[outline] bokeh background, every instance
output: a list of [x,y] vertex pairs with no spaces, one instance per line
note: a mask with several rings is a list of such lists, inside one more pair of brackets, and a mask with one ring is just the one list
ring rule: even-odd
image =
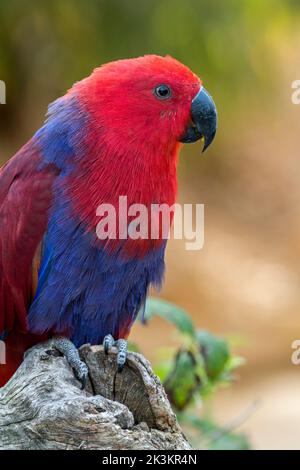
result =
[[[48,104],[103,62],[150,53],[170,54],[186,64],[203,79],[204,84],[214,97],[219,111],[219,130],[215,142],[203,157],[199,145],[184,146],[179,167],[179,202],[205,203],[205,247],[199,252],[186,251],[182,241],[171,241],[168,248],[166,282],[161,295],[189,311],[198,326],[219,334],[238,339],[237,349],[247,360],[246,366],[241,369],[234,386],[219,392],[215,398],[214,413],[218,422],[226,424],[257,403],[254,411],[240,426],[247,433],[254,448],[300,448],[300,366],[291,365],[291,342],[300,337],[300,245],[300,173],[299,140],[300,107],[291,103],[291,83],[300,77],[300,3],[296,0],[111,0],[59,0],[43,1],[1,0],[0,5],[0,78],[7,84],[7,105],[0,105],[0,163],[6,162],[41,124]],[[155,318],[147,327],[135,326],[131,337],[152,361],[156,360],[159,348],[177,341],[173,327]]]

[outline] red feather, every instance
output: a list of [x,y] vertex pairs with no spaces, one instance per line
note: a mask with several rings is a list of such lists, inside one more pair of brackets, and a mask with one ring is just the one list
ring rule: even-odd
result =
[[39,171],[40,158],[38,150],[31,140],[0,171],[0,294],[0,334],[4,332],[9,335],[6,339],[7,355],[7,366],[0,365],[0,387],[18,366],[22,359],[23,353],[28,346],[33,344],[33,337],[25,334],[27,330],[27,314],[32,295],[32,270],[34,257],[47,226],[48,212],[52,198],[52,184],[57,172],[53,165],[45,170]]

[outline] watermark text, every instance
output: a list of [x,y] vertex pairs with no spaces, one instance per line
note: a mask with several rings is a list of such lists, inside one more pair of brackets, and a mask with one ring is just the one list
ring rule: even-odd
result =
[[176,240],[185,239],[185,250],[202,250],[204,243],[204,204],[177,204],[169,205],[165,203],[161,204],[154,203],[147,205],[138,203],[128,205],[127,196],[120,196],[117,204],[104,203],[99,205],[96,212],[96,216],[100,219],[96,227],[96,232],[98,239],[103,240],[164,240],[172,238]]
[[292,342],[291,346],[294,351],[291,356],[291,361],[293,365],[300,365],[300,339],[297,339]]
[[291,100],[293,104],[298,105],[300,104],[300,80],[294,80],[291,85],[291,87],[294,91],[291,96]]

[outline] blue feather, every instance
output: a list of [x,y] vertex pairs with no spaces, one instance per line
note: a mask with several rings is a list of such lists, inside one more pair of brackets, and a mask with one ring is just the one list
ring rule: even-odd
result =
[[45,240],[45,247],[40,269],[37,293],[29,311],[29,319],[30,331],[34,333],[42,333],[48,331],[56,334],[67,332],[71,334],[71,338],[78,347],[87,342],[98,345],[108,333],[118,337],[124,326],[132,324],[146,298],[150,284],[160,285],[163,279],[165,244],[159,249],[153,251],[142,258],[128,260],[123,258],[120,251],[114,254],[106,252],[104,247],[100,248],[96,245],[95,235],[86,231],[74,216],[70,217],[70,208],[65,203],[59,202],[53,211]]

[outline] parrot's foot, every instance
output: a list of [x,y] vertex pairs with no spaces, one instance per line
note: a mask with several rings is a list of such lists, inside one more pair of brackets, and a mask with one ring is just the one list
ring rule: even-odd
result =
[[123,339],[114,340],[113,336],[109,334],[104,337],[103,344],[104,350],[107,355],[109,351],[113,346],[117,347],[118,352],[117,357],[118,372],[121,372],[123,369],[126,361],[128,348],[127,341]]
[[82,385],[82,389],[85,388],[88,376],[88,368],[85,363],[81,360],[77,349],[73,343],[68,339],[64,337],[53,337],[54,344],[52,345],[62,354],[63,354],[74,371],[76,376]]

